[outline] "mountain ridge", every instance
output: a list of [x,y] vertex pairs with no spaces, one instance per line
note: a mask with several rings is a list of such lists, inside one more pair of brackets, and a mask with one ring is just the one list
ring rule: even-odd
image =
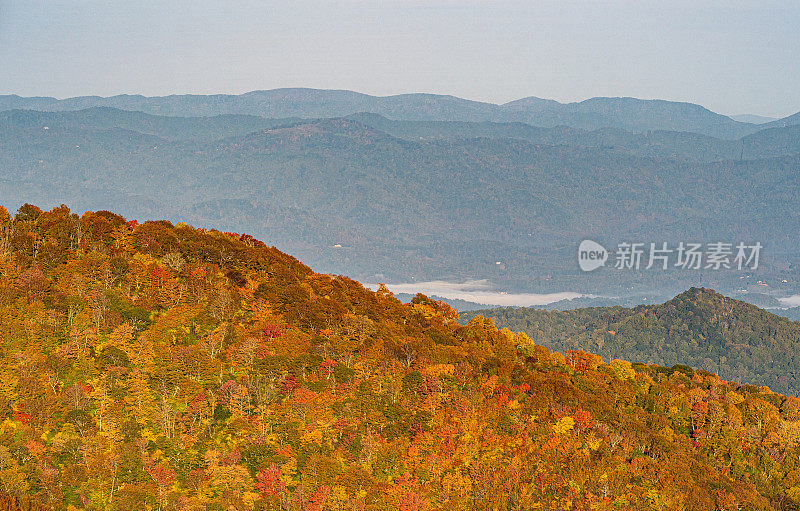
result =
[[[736,143],[723,149],[737,157],[709,164],[651,154],[647,141],[667,136],[658,143],[668,147],[669,135],[632,136],[617,132],[589,135],[568,130],[530,128],[531,140],[505,138],[507,126],[394,123],[390,129],[378,122],[336,120],[266,120],[255,133],[247,129],[220,140],[208,140],[220,126],[232,131],[239,125],[230,118],[157,120],[138,114],[118,124],[125,132],[106,129],[114,122],[88,123],[81,113],[37,114],[0,113],[0,162],[7,173],[0,185],[0,198],[12,204],[23,196],[49,206],[69,201],[78,209],[104,209],[113,204],[125,215],[146,219],[157,213],[172,219],[230,230],[243,227],[258,236],[278,240],[283,247],[332,272],[358,271],[363,280],[389,279],[488,278],[514,292],[524,285],[528,290],[594,292],[593,286],[618,285],[618,275],[604,269],[589,276],[575,275],[572,250],[576,239],[601,237],[671,239],[676,231],[702,239],[741,236],[770,240],[778,250],[789,250],[798,218],[790,213],[798,209],[795,176],[799,156],[781,154],[800,134],[791,128],[765,146],[764,155],[775,149],[779,157],[741,161]],[[599,146],[558,145],[572,137],[598,137]],[[77,118],[48,130],[39,115]],[[696,282],[695,274],[664,276],[684,288]],[[705,278],[726,278],[725,287],[743,285],[737,277],[723,272]],[[767,270],[794,283],[791,267]],[[664,207],[654,210],[647,205],[656,196]],[[450,137],[459,130],[470,131],[470,138]],[[129,129],[154,132],[156,123],[163,138]],[[615,146],[604,145],[609,138],[624,141]],[[420,140],[421,129],[437,136]],[[558,280],[534,277],[556,273]],[[742,191],[734,201],[730,190]],[[502,271],[494,262],[507,262]]]
[[[18,108],[72,110],[95,106],[109,106],[154,114],[188,116],[226,114],[247,114],[265,117],[339,117],[365,111],[400,120],[425,120],[525,122],[535,126],[551,127],[561,124],[588,129],[618,127],[638,132],[657,129],[672,129],[697,132],[725,138],[738,138],[758,130],[758,126],[740,122],[691,103],[661,100],[645,100],[624,97],[592,98],[571,104],[531,97],[500,104],[475,101],[442,94],[415,93],[386,96],[376,96],[345,90],[328,90],[304,88],[289,88],[257,91],[236,95],[219,94],[209,95],[176,94],[165,96],[120,95],[108,97],[90,96],[60,99],[40,97],[26,98],[16,95],[0,96],[0,109]],[[791,116],[780,121],[794,124],[800,121]]]

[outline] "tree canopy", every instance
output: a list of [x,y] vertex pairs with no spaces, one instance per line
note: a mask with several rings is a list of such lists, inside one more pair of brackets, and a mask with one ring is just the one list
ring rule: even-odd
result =
[[106,210],[75,215],[65,205],[47,212],[26,204],[13,217],[0,210],[0,488],[6,499],[58,510],[256,510],[614,509],[755,510],[796,508],[800,498],[800,400],[773,393],[766,387],[743,386],[685,366],[665,367],[610,360],[577,349],[559,353],[479,316],[460,326],[454,309],[421,295],[403,304],[382,286],[376,293],[345,277],[315,273],[301,262],[247,235],[204,230],[163,221],[138,224]]

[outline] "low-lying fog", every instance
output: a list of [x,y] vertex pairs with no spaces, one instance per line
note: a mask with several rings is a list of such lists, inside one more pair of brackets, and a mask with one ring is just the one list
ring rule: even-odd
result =
[[[491,282],[487,280],[474,280],[461,283],[455,283],[443,281],[434,281],[391,284],[386,284],[387,288],[394,293],[406,293],[411,294],[422,293],[429,296],[435,295],[442,298],[463,300],[490,306],[530,306],[545,305],[563,300],[568,300],[581,297],[590,296],[584,294],[566,291],[562,292],[542,294],[530,293],[511,293],[495,290]],[[374,290],[378,288],[378,284],[366,284],[369,288]]]

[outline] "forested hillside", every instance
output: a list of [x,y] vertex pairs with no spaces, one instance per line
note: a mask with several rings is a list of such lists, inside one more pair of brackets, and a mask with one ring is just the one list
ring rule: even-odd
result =
[[800,394],[800,323],[770,313],[753,305],[727,297],[708,289],[693,288],[663,304],[633,308],[601,307],[558,311],[523,308],[512,308],[472,311],[462,314],[462,322],[478,314],[494,319],[499,326],[525,332],[535,342],[557,351],[580,349],[597,353],[606,358],[622,358],[634,361],[664,365],[685,364],[719,374],[723,377],[755,385],[767,385],[774,390],[795,395]]
[[797,509],[800,498],[800,400],[775,394],[766,387],[740,386],[707,372],[606,360],[582,351],[559,353],[479,317],[459,326],[455,310],[420,295],[404,305],[383,288],[373,293],[349,278],[315,273],[299,261],[246,235],[203,230],[164,221],[137,223],[106,211],[74,215],[65,206],[45,212],[27,204],[14,215],[0,213],[0,484],[3,492],[55,509],[355,510],[520,509],[637,510],[651,509],[732,510]]

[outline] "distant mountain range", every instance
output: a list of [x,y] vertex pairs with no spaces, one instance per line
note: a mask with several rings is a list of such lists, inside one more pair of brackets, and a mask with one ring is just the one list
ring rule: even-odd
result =
[[[663,130],[634,133],[618,128],[607,128],[592,130],[562,126],[548,128],[536,127],[521,122],[413,121],[390,119],[377,114],[357,113],[345,118],[395,137],[415,142],[448,139],[518,139],[545,146],[595,147],[616,150],[644,157],[657,158],[675,158],[692,161],[706,162],[740,159],[753,159],[792,155],[800,152],[800,124],[786,127],[768,127],[736,140],[720,139],[695,133]],[[245,135],[278,127],[322,121],[324,119],[305,119],[298,116],[274,119],[250,115],[236,114],[193,117],[176,117],[155,115],[107,107],[93,107],[82,110],[57,112],[22,110],[0,111],[0,123],[11,130],[26,126],[38,126],[62,130],[98,130],[121,129],[158,137],[170,141],[198,141],[207,142]]]
[[238,114],[193,118],[174,118],[102,107],[72,112],[7,111],[0,114],[0,201],[11,208],[30,201],[44,206],[67,203],[77,210],[114,207],[129,217],[142,219],[163,217],[253,234],[297,255],[323,271],[349,274],[371,282],[431,279],[488,279],[509,290],[563,291],[628,293],[635,288],[684,289],[699,282],[697,272],[623,272],[606,269],[588,275],[578,272],[574,259],[577,242],[588,237],[605,243],[629,240],[676,242],[686,240],[761,241],[769,254],[758,273],[746,276],[731,272],[706,272],[704,284],[724,289],[753,285],[759,280],[799,282],[795,233],[800,231],[800,126],[766,129],[734,141],[689,133],[660,131],[637,134],[618,129],[538,128],[518,123],[447,121],[395,121],[370,113],[330,119],[269,119]]
[[755,385],[768,385],[771,389],[796,395],[800,393],[800,323],[770,313],[753,305],[727,297],[708,289],[693,288],[662,304],[632,308],[616,307],[599,307],[557,311],[526,308],[506,308],[461,312],[460,321],[465,324],[477,314],[494,319],[499,327],[507,327],[514,331],[523,331],[536,343],[558,351],[578,349],[594,352],[608,360],[623,358],[647,364],[652,363],[669,366],[682,363]]
[[376,114],[361,113],[347,117],[397,137],[415,141],[424,140],[485,138],[498,139],[522,139],[538,145],[591,147],[611,149],[650,158],[682,159],[691,161],[708,162],[723,160],[748,160],[796,154],[800,152],[800,125],[791,125],[787,127],[768,127],[736,140],[721,139],[692,132],[659,130],[636,133],[617,128],[601,128],[592,131],[564,126],[541,128],[522,123],[470,122],[448,121],[401,121],[391,120]]
[[734,115],[728,116],[736,121],[754,124],[763,124],[778,120],[777,118],[750,114],[742,114],[738,115]]
[[[726,139],[736,139],[759,130],[760,126],[750,122],[741,122],[691,103],[629,98],[594,98],[579,102],[566,104],[534,97],[525,98],[500,105],[463,99],[447,95],[413,94],[379,97],[343,90],[326,90],[296,88],[256,91],[238,95],[175,95],[159,97],[147,97],[139,95],[121,95],[109,97],[89,96],[58,100],[50,97],[22,97],[14,95],[0,96],[0,110],[23,109],[55,111],[79,110],[99,106],[170,116],[211,116],[223,114],[252,115],[271,118],[301,117],[306,118],[321,118],[340,117],[364,112],[378,114],[393,120],[491,122],[520,122],[539,127],[567,126],[589,130],[616,128],[634,132],[654,130],[688,131]],[[797,124],[799,119],[790,117],[772,122],[770,126]]]

